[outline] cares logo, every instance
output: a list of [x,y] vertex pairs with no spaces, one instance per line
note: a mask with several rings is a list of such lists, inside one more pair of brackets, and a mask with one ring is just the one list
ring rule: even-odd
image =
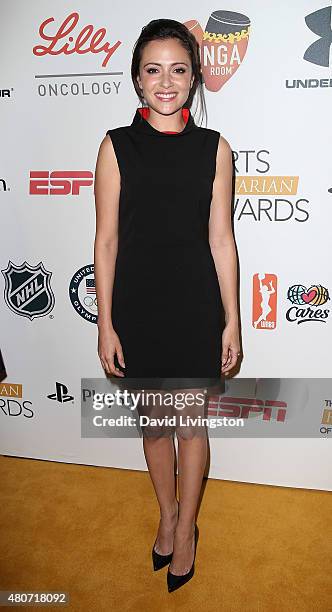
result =
[[325,323],[331,310],[319,308],[330,300],[328,289],[321,285],[313,285],[308,288],[301,284],[297,284],[292,286],[288,289],[287,298],[294,305],[289,308],[286,313],[286,319],[290,322],[295,322],[298,324],[305,322],[318,322]]
[[93,183],[93,173],[90,171],[30,171],[30,177],[29,194],[34,195],[80,195],[80,188],[84,186],[91,186]]

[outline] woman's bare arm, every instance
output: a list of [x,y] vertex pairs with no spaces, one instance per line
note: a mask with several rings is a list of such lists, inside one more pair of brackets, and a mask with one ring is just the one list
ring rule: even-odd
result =
[[220,136],[217,153],[216,168],[210,211],[209,230],[209,242],[218,277],[222,300],[224,308],[226,325],[222,335],[222,361],[221,372],[227,375],[235,365],[240,351],[238,306],[237,301],[237,258],[231,222],[231,207],[233,167],[231,147],[225,138]]
[[120,365],[125,367],[121,344],[116,332],[113,327],[112,316],[112,299],[116,260],[118,248],[118,220],[121,179],[118,165],[111,138],[107,134],[102,141],[99,148],[96,165],[94,188],[96,215],[96,232],[94,246],[94,267],[95,281],[98,309],[98,353],[104,368],[108,373],[123,376],[122,372],[114,364],[114,356],[116,352]]
[[101,143],[97,158],[94,188],[96,216],[96,232],[94,246],[94,267],[97,299],[98,305],[98,326],[112,324],[111,315],[112,297],[115,266],[118,244],[118,217],[120,186],[120,174],[111,138],[107,134]]
[[230,145],[224,137],[220,136],[217,154],[215,180],[214,178],[213,189],[210,212],[209,231],[209,242],[212,254],[214,259],[220,286],[223,304],[225,312],[226,322],[232,321],[237,322],[238,318],[237,303],[237,265],[236,252],[231,223],[231,213],[232,179],[233,172],[232,153]]

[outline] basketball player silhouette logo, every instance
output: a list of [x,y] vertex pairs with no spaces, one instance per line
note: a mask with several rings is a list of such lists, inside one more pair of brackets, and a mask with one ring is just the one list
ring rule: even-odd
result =
[[277,286],[277,277],[273,274],[258,273],[254,275],[253,280],[253,325],[255,329],[274,329],[276,326],[276,308]]

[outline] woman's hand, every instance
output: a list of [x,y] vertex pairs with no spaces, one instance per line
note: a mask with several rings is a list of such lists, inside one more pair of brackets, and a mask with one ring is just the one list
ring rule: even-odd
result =
[[114,365],[114,355],[117,354],[118,361],[123,368],[125,364],[120,340],[112,325],[104,325],[99,327],[98,328],[98,353],[102,366],[106,372],[120,377],[124,377],[124,373]]
[[221,370],[222,374],[228,375],[229,371],[234,367],[239,357],[240,351],[239,330],[238,321],[228,322],[225,327],[222,336],[222,365]]

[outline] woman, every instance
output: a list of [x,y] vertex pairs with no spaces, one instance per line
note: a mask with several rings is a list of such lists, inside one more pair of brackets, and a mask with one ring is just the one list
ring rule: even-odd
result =
[[[202,391],[234,367],[239,355],[239,325],[236,288],[236,253],[231,224],[232,156],[230,145],[217,131],[197,126],[189,110],[197,90],[205,110],[198,44],[187,28],[177,21],[161,19],[152,21],[143,29],[134,49],[131,70],[133,85],[143,106],[137,109],[131,124],[108,131],[100,146],[96,165],[95,186],[96,210],[95,275],[98,304],[98,353],[105,372],[117,377],[138,378],[142,387]],[[174,441],[169,429],[152,436],[149,426],[143,434],[144,452],[160,508],[159,530],[152,551],[154,570],[168,565],[167,581],[169,592],[177,589],[193,576],[197,538],[196,514],[207,455],[207,436],[200,430],[184,433],[177,428],[179,455],[179,503],[176,496]],[[196,415],[199,408],[197,403],[191,410]],[[154,411],[163,412],[162,402]]]

